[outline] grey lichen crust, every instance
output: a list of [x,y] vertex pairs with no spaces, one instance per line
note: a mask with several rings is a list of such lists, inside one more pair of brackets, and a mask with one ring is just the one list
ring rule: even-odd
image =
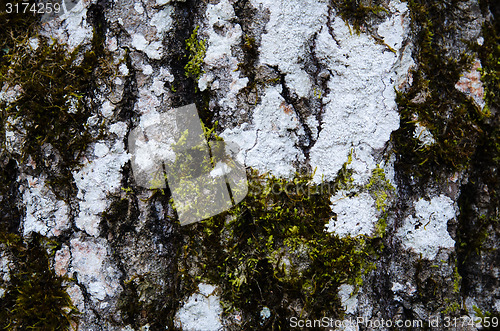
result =
[[[494,1],[373,0],[182,0],[108,1],[79,1],[70,11],[43,24],[32,14],[0,13],[0,273],[0,329],[149,330],[289,329],[299,320],[329,318],[345,323],[362,319],[359,329],[376,329],[368,323],[418,321],[414,329],[447,329],[444,322],[457,321],[467,330],[475,330],[500,318],[500,271],[498,247],[500,232],[500,112],[500,6]],[[224,140],[239,145],[234,158],[247,167],[249,193],[244,200],[226,212],[195,224],[180,226],[169,189],[142,188],[134,179],[128,142],[130,131],[159,117],[168,110],[195,102],[209,143]]]

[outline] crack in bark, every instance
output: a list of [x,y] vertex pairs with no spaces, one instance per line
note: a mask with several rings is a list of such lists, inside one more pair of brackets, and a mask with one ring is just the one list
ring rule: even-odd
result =
[[[318,139],[323,127],[323,116],[325,109],[323,108],[327,105],[323,101],[323,96],[329,94],[330,92],[327,84],[333,74],[328,68],[329,76],[325,79],[321,78],[320,75],[323,69],[320,61],[316,53],[317,43],[318,34],[322,32],[323,26],[319,31],[315,33],[310,46],[310,52],[312,60],[316,68],[316,71],[313,77],[316,86],[321,86],[321,90],[322,94],[319,98],[320,100],[320,107],[319,112],[314,114],[316,119],[318,123],[317,131],[317,137]],[[310,150],[315,144],[317,140],[311,141],[309,148]],[[320,79],[317,78],[320,77]]]
[[335,15],[333,12],[334,8],[331,3],[329,5],[328,3],[328,8],[327,25],[328,31],[333,40],[335,41],[338,47],[340,47],[340,43],[339,42],[336,38],[333,27],[332,26],[332,17],[336,16]]
[[282,87],[280,94],[283,98],[287,104],[292,105],[294,111],[297,116],[298,120],[305,132],[305,141],[301,141],[300,136],[294,129],[299,139],[299,144],[296,144],[297,147],[301,149],[304,154],[306,158],[307,164],[309,160],[309,154],[311,146],[312,140],[312,132],[306,122],[303,114],[298,110],[300,102],[304,102],[304,100],[299,100],[298,96],[291,93],[286,83],[286,74],[282,73],[277,65],[273,66],[268,66],[275,71],[280,78],[280,83]]

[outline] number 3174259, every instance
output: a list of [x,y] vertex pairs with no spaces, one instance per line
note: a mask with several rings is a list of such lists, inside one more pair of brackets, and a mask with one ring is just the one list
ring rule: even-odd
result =
[[24,13],[43,14],[58,13],[62,10],[60,3],[50,3],[52,2],[44,3],[34,3],[23,2],[19,3],[6,3],[6,13]]

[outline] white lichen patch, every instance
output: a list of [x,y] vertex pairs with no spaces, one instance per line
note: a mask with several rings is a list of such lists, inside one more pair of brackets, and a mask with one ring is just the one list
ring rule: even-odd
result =
[[142,14],[144,13],[144,9],[143,5],[139,3],[135,3],[134,5],[134,9],[138,14]]
[[105,101],[101,106],[100,112],[103,117],[107,119],[111,119],[111,118],[114,114],[115,106],[109,101]]
[[[316,58],[331,74],[327,84],[330,92],[321,98],[325,105],[321,123],[313,116],[309,116],[306,120],[315,143],[309,154],[311,167],[316,170],[314,180],[334,180],[338,172],[347,159],[348,154],[353,151],[353,161],[351,167],[356,184],[365,185],[377,163],[373,155],[384,147],[392,132],[399,128],[399,116],[395,99],[394,84],[404,81],[401,77],[407,75],[408,69],[413,63],[411,57],[394,54],[390,49],[407,54],[401,48],[408,29],[407,9],[406,4],[392,0],[390,8],[392,12],[388,19],[379,26],[379,33],[390,46],[377,44],[372,36],[352,34],[343,19],[335,18],[332,25],[336,37],[329,33],[327,3],[322,1],[287,1],[253,0],[252,5],[260,10],[267,9],[271,12],[260,47],[259,65],[275,66],[284,75],[287,88],[299,97],[311,97],[311,80],[302,64],[311,54],[310,46],[314,38]],[[287,105],[281,95],[283,89],[271,86],[265,88],[260,104],[254,109],[252,123],[225,130],[221,136],[241,146],[240,161],[261,171],[268,171],[278,176],[289,176],[306,158],[303,151],[299,148],[298,137],[304,134],[304,129],[296,116],[293,105]],[[298,121],[292,125],[282,125],[290,119]]]
[[347,236],[354,236],[362,234],[369,235],[373,233],[378,220],[377,216],[377,212],[374,199],[366,192],[361,193],[353,197],[348,197],[346,191],[341,191],[331,198],[332,204],[332,211],[337,215],[336,219],[332,219],[326,226],[328,232],[333,232],[342,237]]
[[161,59],[163,50],[161,41],[152,41],[148,40],[145,36],[139,33],[137,33],[132,36],[132,45],[136,50],[144,52],[149,58],[158,60]]
[[182,330],[220,330],[222,327],[221,319],[220,317],[223,311],[218,297],[215,293],[216,291],[216,287],[210,284],[200,283],[198,286],[199,290],[198,292],[190,296],[183,306],[177,313],[175,318],[176,326],[182,328]]
[[389,46],[395,50],[400,50],[402,47],[405,35],[409,26],[409,21],[407,16],[407,6],[405,2],[395,1],[390,1],[389,5],[389,9],[392,14],[388,18],[388,19],[379,25],[377,29],[378,34],[383,38],[385,43]]
[[206,14],[208,27],[204,34],[208,34],[206,54],[204,60],[204,68],[206,72],[199,80],[198,84],[201,91],[210,88],[218,91],[221,97],[218,103],[221,107],[227,111],[236,111],[236,96],[240,90],[246,86],[248,82],[248,78],[242,77],[238,65],[239,61],[232,54],[231,48],[240,44],[242,37],[242,33],[241,26],[234,22],[236,18],[233,7],[228,0],[222,0],[217,5],[209,4],[207,6]]
[[251,2],[254,7],[258,8],[262,6],[270,11],[270,19],[266,26],[267,33],[262,36],[259,61],[261,65],[277,66],[282,74],[286,74],[285,80],[290,89],[300,97],[309,97],[311,92],[312,82],[302,63],[304,59],[308,57],[308,43],[319,30],[326,30],[326,24],[328,12],[328,5],[326,0],[252,0]]
[[156,37],[161,40],[166,32],[170,31],[173,26],[172,17],[174,10],[173,6],[165,6],[164,8],[153,14],[151,19],[150,24],[155,27],[157,32]]
[[161,99],[156,96],[149,88],[141,88],[139,91],[139,97],[137,102],[135,105],[135,107],[140,114],[143,114],[156,109],[161,105]]
[[346,168],[353,170],[352,178],[353,178],[355,184],[366,185],[371,175],[371,170],[375,168],[377,164],[375,160],[372,156],[373,149],[366,143],[362,143],[357,146],[351,149],[352,153],[352,159],[351,163]]
[[170,72],[170,71],[164,68],[160,68],[159,74],[154,77],[153,80],[151,87],[152,92],[157,96],[161,96],[162,94],[166,93],[166,91],[164,87],[165,82],[174,82],[174,77]]
[[92,3],[85,1],[79,1],[71,10],[66,12],[62,15],[42,25],[40,32],[43,35],[49,38],[55,38],[60,44],[66,44],[70,52],[80,45],[88,43],[91,41],[93,34],[93,30],[87,19],[87,7]]
[[129,150],[132,155],[133,172],[135,179],[138,184],[148,188],[158,186],[151,182],[152,175],[158,173],[159,169],[159,165],[166,161],[174,162],[176,158],[176,154],[172,147],[176,142],[174,134],[178,130],[175,115],[175,109],[161,114],[155,111],[151,111],[141,116],[138,127],[129,135]]
[[[99,235],[100,216],[109,206],[110,202],[107,198],[109,194],[116,193],[120,189],[122,175],[121,170],[122,166],[129,160],[129,156],[124,149],[123,141],[118,138],[113,146],[109,148],[104,141],[99,142],[94,145],[94,154],[95,158],[93,161],[85,160],[84,165],[80,170],[72,172],[78,191],[77,198],[79,201],[80,211],[75,221],[77,227],[91,235],[95,236]],[[119,133],[125,134],[123,131]]]
[[281,87],[268,87],[265,91],[262,101],[254,110],[253,121],[253,125],[242,125],[234,129],[226,129],[221,135],[225,140],[238,145],[241,149],[238,155],[237,160],[248,166],[250,166],[263,172],[269,171],[277,176],[291,176],[295,170],[295,164],[304,160],[304,155],[296,145],[298,141],[298,132],[300,133],[301,126],[295,113],[287,108],[285,101],[281,95]]
[[14,265],[11,258],[10,254],[3,250],[1,250],[0,253],[0,299],[4,296],[6,291],[5,288],[7,287],[6,285],[10,282],[11,278],[11,270],[13,269]]
[[347,314],[353,314],[356,312],[357,308],[358,301],[357,299],[357,295],[353,295],[354,290],[354,286],[346,284],[342,284],[339,288],[338,292],[339,298],[340,296],[342,306],[344,307],[346,315]]
[[417,291],[416,287],[409,282],[406,282],[406,284],[402,284],[397,282],[395,282],[393,280],[391,290],[395,296],[395,298],[398,297],[400,298],[398,294],[403,294],[409,296],[413,296]]
[[35,178],[31,176],[26,176],[23,194],[23,202],[25,206],[25,216],[23,224],[23,233],[25,236],[32,232],[38,233],[45,236],[57,236],[70,227],[69,213],[69,209],[66,202],[57,199],[55,195],[47,185],[44,178],[42,176]]
[[[5,121],[4,129],[5,131],[3,146],[7,152],[13,155],[21,151],[23,147],[25,142],[26,130],[22,124],[22,118],[20,117],[9,116]],[[30,155],[27,163],[34,168],[36,168],[36,164],[34,163]]]
[[174,82],[174,77],[166,68],[161,68],[154,77],[153,69],[150,65],[143,65],[142,70],[143,74],[148,76],[153,76],[151,83],[146,82],[141,86],[139,86],[139,92],[138,99],[134,107],[137,112],[141,114],[146,114],[149,112],[155,112],[158,108],[164,104],[164,97],[167,91],[164,89],[165,82]]
[[78,281],[85,286],[92,300],[103,300],[109,297],[114,297],[121,288],[120,283],[120,272],[112,263],[111,257],[108,253],[107,243],[103,238],[89,238],[85,239],[79,238],[75,238],[70,241],[71,257],[71,273],[76,272]]
[[[412,63],[406,58],[406,63],[401,63],[397,54],[393,53],[388,46],[377,44],[373,38],[365,34],[352,34],[345,22],[338,17],[331,23],[335,34],[335,39],[326,28],[319,32],[316,44],[316,52],[321,61],[333,74],[328,82],[329,93],[323,99],[326,104],[323,116],[322,130],[310,153],[311,165],[316,169],[315,180],[319,181],[323,175],[326,180],[333,180],[347,158],[352,148],[359,157],[358,161],[366,165],[358,165],[359,181],[366,180],[376,165],[372,156],[374,152],[383,148],[393,131],[399,128],[399,119],[395,99],[394,82],[398,82],[398,75],[405,75]],[[406,5],[393,0],[392,13],[387,20],[379,26],[379,33],[393,50],[399,53],[407,28],[406,18],[407,14]]]
[[397,230],[397,235],[401,240],[402,244],[406,249],[410,249],[419,254],[424,258],[431,260],[435,258],[440,249],[453,249],[455,242],[450,236],[447,227],[447,222],[455,217],[456,211],[453,201],[445,195],[434,196],[430,201],[421,198],[414,204],[415,210],[415,216],[410,216],[405,219],[401,228]]
[[393,282],[393,284],[391,288],[392,292],[396,293],[400,292],[404,290],[404,285],[401,284],[397,282]]
[[164,53],[163,40],[165,36],[174,26],[173,18],[174,10],[174,6],[165,4],[160,7],[156,6],[153,1],[136,3],[119,2],[114,5],[114,10],[108,13],[107,20],[119,25],[131,37],[127,40],[120,40],[121,46],[125,43],[133,49],[145,54],[145,58],[156,60],[162,59]]
[[0,102],[4,102],[8,104],[11,103],[15,102],[22,94],[24,92],[21,86],[22,85],[16,85],[12,86],[8,85],[10,84],[4,83],[0,92]]

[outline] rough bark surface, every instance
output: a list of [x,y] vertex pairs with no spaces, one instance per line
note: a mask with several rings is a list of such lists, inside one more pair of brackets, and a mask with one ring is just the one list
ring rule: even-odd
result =
[[[9,329],[150,330],[178,329],[187,330],[293,329],[384,330],[396,329],[475,330],[500,323],[500,173],[500,7],[496,1],[379,0],[375,1],[306,0],[86,0],[75,3],[71,10],[43,22],[30,14],[1,13],[0,172],[0,326]],[[237,208],[204,222],[180,227],[168,190],[141,188],[133,177],[128,137],[133,128],[149,123],[167,110],[194,103],[212,139],[230,141],[240,147],[233,157],[246,166],[250,180],[259,185],[299,185],[328,187],[328,192],[306,197],[299,194],[249,195]]]

